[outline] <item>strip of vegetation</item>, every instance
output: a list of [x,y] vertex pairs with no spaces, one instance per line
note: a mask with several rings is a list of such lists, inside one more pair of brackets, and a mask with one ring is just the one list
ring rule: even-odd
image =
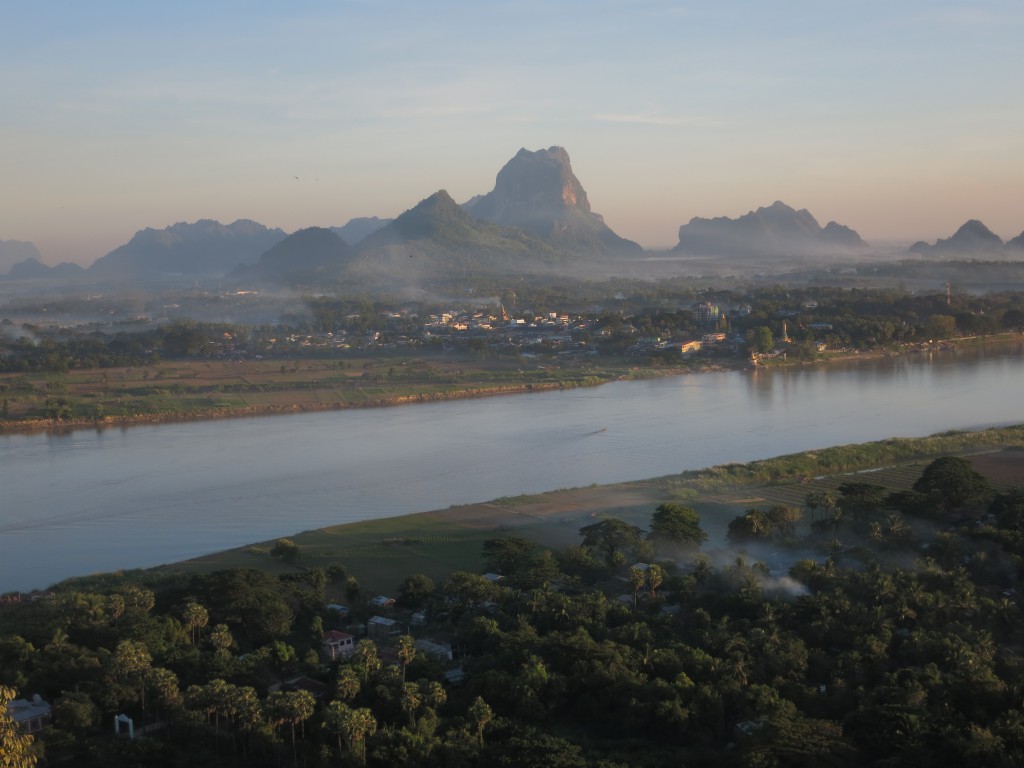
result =
[[787,482],[822,474],[832,474],[885,466],[898,462],[955,453],[1024,445],[1024,425],[969,431],[952,431],[921,438],[891,438],[879,441],[833,447],[740,464],[730,464],[686,472],[660,479],[668,491],[704,492],[739,486]]

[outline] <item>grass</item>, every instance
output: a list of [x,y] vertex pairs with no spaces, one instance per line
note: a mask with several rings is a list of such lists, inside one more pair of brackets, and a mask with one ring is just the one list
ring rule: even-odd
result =
[[[6,413],[0,420],[0,431],[123,422],[153,418],[246,415],[301,409],[315,410],[373,406],[551,388],[592,386],[634,374],[628,366],[611,364],[601,369],[570,362],[551,363],[542,367],[517,359],[480,360],[467,355],[450,354],[437,358],[394,357],[335,359],[282,359],[234,362],[214,360],[165,362],[153,366],[79,370],[62,373],[0,373],[0,392]],[[56,400],[65,406],[59,421],[54,418],[53,404]]]

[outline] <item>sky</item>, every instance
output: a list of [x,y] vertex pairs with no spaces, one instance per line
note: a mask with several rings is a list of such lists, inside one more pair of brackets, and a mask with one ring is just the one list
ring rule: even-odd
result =
[[1024,231],[1024,4],[1018,0],[811,0],[741,1],[588,0],[584,1],[334,0],[321,2],[93,0],[0,0],[0,240],[32,241],[47,264],[70,261],[88,265],[144,228],[208,218],[228,223],[243,217],[290,232],[308,226],[338,226],[357,216],[393,217],[442,188],[460,202],[493,189],[496,172],[521,148],[565,147],[593,208],[619,234],[652,249],[675,245],[679,226],[693,217],[738,216],[777,200],[852,227],[870,242],[946,238],[968,219],[979,218],[1005,240]]

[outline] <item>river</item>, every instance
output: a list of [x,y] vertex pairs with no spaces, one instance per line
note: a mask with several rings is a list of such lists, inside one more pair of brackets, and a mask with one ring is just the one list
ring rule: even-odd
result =
[[698,374],[609,384],[593,388],[373,409],[41,434],[0,436],[0,592],[44,587],[66,577],[116,569],[152,566],[333,524],[440,508],[510,495],[653,477],[729,462],[740,462],[833,445],[1024,422],[1024,343],[1017,342],[966,349],[775,369]]

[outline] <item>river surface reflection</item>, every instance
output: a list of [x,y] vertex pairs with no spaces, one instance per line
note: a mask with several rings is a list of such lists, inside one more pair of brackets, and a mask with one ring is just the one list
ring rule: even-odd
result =
[[336,523],[403,514],[517,494],[659,476],[729,462],[741,462],[809,449],[901,436],[920,436],[945,430],[1024,422],[1024,343],[1006,343],[974,349],[768,370],[724,372],[609,384],[596,388],[399,407],[72,432],[64,435],[0,435],[3,494],[0,503],[0,592],[41,587],[63,578],[97,571],[151,566]]

